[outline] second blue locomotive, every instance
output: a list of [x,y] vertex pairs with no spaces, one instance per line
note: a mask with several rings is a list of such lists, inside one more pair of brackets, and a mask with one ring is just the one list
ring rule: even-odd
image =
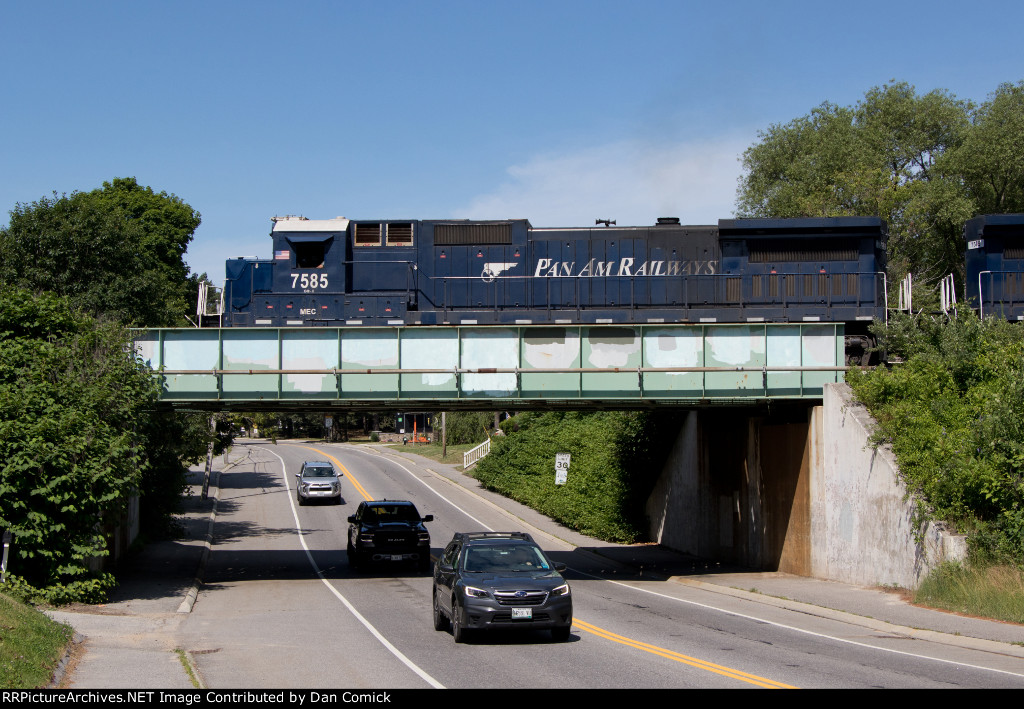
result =
[[519,325],[786,322],[849,322],[848,334],[885,315],[885,222],[877,218],[767,219],[721,220],[713,226],[685,226],[676,219],[661,219],[653,226],[552,229],[532,227],[526,219],[490,221],[450,220],[314,220],[288,216],[273,220],[273,259],[230,259],[226,266],[223,326]]

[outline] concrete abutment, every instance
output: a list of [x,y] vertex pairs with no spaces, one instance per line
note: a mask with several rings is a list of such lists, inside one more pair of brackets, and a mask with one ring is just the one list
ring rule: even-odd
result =
[[866,585],[896,585],[915,588],[927,570],[945,559],[962,559],[967,551],[962,537],[949,534],[938,524],[915,525],[913,500],[907,495],[891,452],[868,444],[872,422],[865,409],[854,402],[846,384],[826,385],[822,404],[753,411],[741,409],[695,409],[688,413],[658,482],[647,503],[652,539],[666,546],[691,555],[749,567]]

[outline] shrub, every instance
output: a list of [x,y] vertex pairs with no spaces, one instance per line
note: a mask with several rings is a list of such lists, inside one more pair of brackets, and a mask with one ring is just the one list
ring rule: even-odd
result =
[[972,554],[982,560],[1024,563],[1024,344],[1024,333],[1018,324],[992,319],[980,320],[969,310],[950,320],[898,318],[881,335],[888,352],[905,357],[904,363],[871,371],[851,370],[846,380],[879,423],[873,440],[891,444],[907,487],[916,494],[921,517],[944,520],[969,533]]
[[[646,529],[643,506],[657,478],[680,422],[673,414],[631,412],[573,413],[551,412],[542,414],[524,413],[501,424],[506,436],[492,439],[492,452],[479,462],[473,474],[485,486],[525,504],[578,531],[607,541],[632,542],[643,537]],[[555,485],[554,465],[556,453],[570,453],[571,462],[566,485]]]

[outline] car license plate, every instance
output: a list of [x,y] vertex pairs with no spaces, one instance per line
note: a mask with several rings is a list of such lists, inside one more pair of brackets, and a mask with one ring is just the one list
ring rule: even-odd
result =
[[391,560],[394,561],[402,561],[403,559],[403,555],[399,554],[395,554],[391,555]]
[[532,619],[532,608],[512,608],[512,619]]

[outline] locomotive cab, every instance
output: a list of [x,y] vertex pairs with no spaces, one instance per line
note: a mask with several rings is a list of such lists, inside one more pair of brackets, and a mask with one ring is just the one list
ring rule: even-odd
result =
[[1024,320],[1024,214],[1007,214],[1003,215],[985,215],[969,220],[964,226],[964,238],[966,243],[965,270],[965,291],[967,302],[983,316],[991,315],[1014,320]]

